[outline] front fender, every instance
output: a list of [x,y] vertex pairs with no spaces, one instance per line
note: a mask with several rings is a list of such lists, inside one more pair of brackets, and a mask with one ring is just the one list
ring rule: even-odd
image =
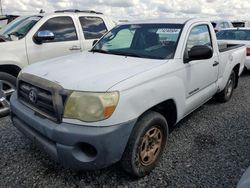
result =
[[[125,117],[130,119],[134,119],[140,116],[146,111],[155,106],[167,100],[171,99],[175,102],[177,113],[177,121],[179,121],[184,114],[185,102],[185,88],[182,80],[177,77],[171,76],[163,76],[150,81],[128,90],[121,92],[121,99],[117,108],[116,113],[119,114],[123,114],[123,117],[118,117],[122,119]],[[127,109],[124,113],[124,105]]]
[[19,41],[13,41],[0,43],[0,49],[1,53],[0,60],[0,65],[15,65],[21,68],[22,68],[28,65],[28,61],[26,51],[25,44],[25,40],[23,39]]

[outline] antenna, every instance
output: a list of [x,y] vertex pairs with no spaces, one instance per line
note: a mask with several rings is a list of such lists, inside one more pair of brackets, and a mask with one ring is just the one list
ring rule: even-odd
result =
[[3,15],[2,2],[2,0],[0,0],[0,11],[1,15]]

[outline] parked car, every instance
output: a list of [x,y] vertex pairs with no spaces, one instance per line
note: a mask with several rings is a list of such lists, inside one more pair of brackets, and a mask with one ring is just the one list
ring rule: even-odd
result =
[[232,23],[234,27],[250,27],[250,21],[233,21]]
[[7,15],[3,16],[0,16],[0,30],[2,28],[9,23],[18,17],[19,16],[13,15]]
[[213,21],[211,22],[214,28],[214,31],[217,32],[221,30],[221,29],[228,28],[233,28],[233,26],[231,22],[226,20],[216,20],[218,21]]
[[237,43],[238,44],[242,44],[246,45],[246,56],[245,65],[246,69],[250,70],[250,28],[229,28],[231,29],[226,29],[222,30],[216,34],[217,36],[218,41],[222,41],[224,43],[233,44]]
[[219,49],[213,27],[209,21],[200,19],[164,19],[130,23],[117,26],[109,32],[88,52],[71,55],[31,65],[23,69],[18,77],[17,90],[11,97],[11,117],[14,125],[29,138],[38,143],[49,153],[51,157],[65,166],[76,169],[87,170],[103,168],[119,161],[127,172],[135,176],[142,177],[154,169],[161,157],[169,136],[169,129],[190,113],[216,95],[219,101],[224,102],[229,101],[238,83],[238,79],[244,67],[245,51],[245,46],[236,44]]
[[21,17],[9,24],[0,31],[0,49],[1,53],[0,60],[0,89],[3,89],[0,93],[0,117],[7,115],[9,112],[9,105],[8,101],[10,96],[15,89],[16,77],[22,68],[28,65],[39,61],[53,58],[87,50],[91,48],[94,40],[98,39],[115,25],[113,21],[108,17],[99,12],[89,11],[67,10],[57,11],[54,13]]

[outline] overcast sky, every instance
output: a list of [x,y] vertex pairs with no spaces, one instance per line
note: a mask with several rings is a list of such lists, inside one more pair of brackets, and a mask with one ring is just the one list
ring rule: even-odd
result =
[[47,12],[63,9],[70,9],[93,10],[100,11],[106,14],[114,17],[118,19],[141,19],[161,17],[206,17],[212,19],[217,19],[221,18],[225,19],[236,20],[243,19],[250,20],[250,0],[57,0],[2,0],[2,5],[4,14],[10,13],[23,14],[28,14],[37,13],[41,9]]

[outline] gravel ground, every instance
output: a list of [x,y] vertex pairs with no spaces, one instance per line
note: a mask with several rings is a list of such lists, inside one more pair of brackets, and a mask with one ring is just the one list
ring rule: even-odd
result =
[[40,150],[13,127],[8,116],[0,121],[0,187],[105,187],[186,187],[235,187],[241,176],[250,164],[250,95],[250,72],[247,72],[241,77],[238,89],[235,92],[231,101],[224,104],[220,104],[212,100],[207,103],[180,122],[174,129],[170,135],[168,146],[160,163],[156,169],[148,176],[141,179],[133,179],[123,172],[118,164],[108,168],[101,170],[89,172],[78,172],[66,169],[51,160],[45,153]]

